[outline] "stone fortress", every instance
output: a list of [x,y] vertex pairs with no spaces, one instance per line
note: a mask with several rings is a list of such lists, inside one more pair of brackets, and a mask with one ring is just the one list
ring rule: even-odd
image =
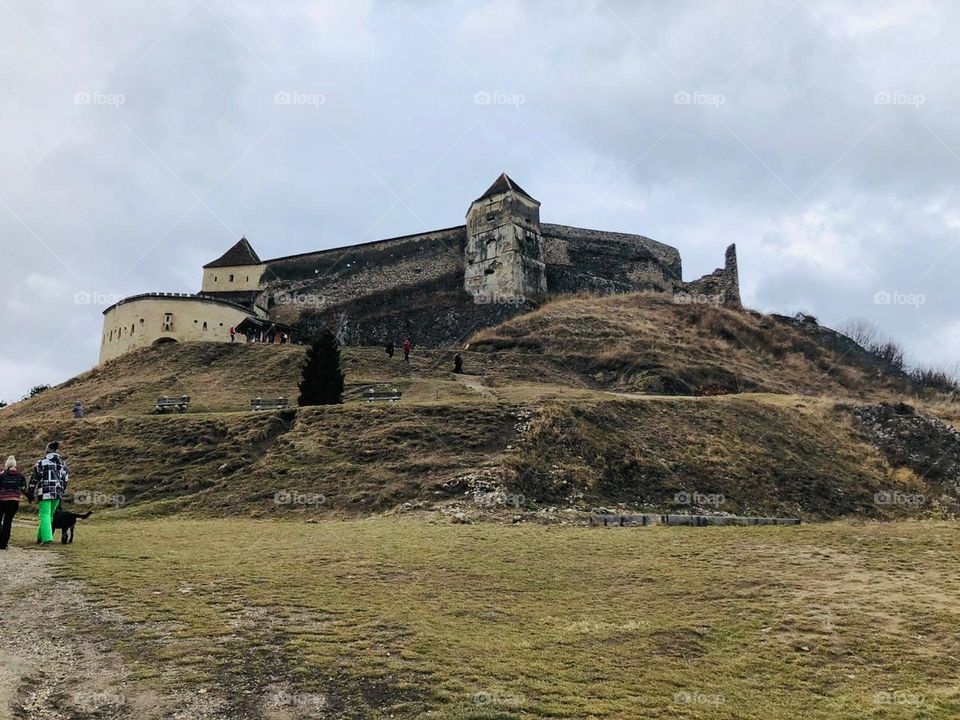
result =
[[262,332],[272,324],[288,330],[292,338],[306,340],[324,324],[335,326],[342,342],[369,345],[410,338],[416,346],[448,347],[462,344],[473,332],[539,306],[547,297],[580,292],[604,294],[644,290],[671,293],[681,302],[691,300],[739,306],[740,298],[735,245],[727,247],[724,267],[694,281],[683,282],[679,250],[643,236],[540,223],[540,203],[504,173],[468,209],[465,225],[338,248],[262,260],[244,237],[219,258],[204,266],[201,288],[198,294],[148,293],[128,297],[105,309],[100,363],[133,349],[163,342],[204,341],[230,342],[229,327]]

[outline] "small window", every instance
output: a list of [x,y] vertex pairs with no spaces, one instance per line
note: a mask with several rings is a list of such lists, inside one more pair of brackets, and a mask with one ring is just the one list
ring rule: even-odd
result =
[[133,324],[131,325],[130,334],[132,335],[134,332],[135,328],[135,324]]
[[246,282],[249,282],[249,276],[246,276]]
[[229,276],[228,281],[232,283],[234,280],[234,275],[232,274],[230,275]]
[[144,324],[144,320],[142,317],[139,321],[139,322],[142,326]]
[[202,329],[203,331],[207,331],[208,327],[207,322],[203,322]]

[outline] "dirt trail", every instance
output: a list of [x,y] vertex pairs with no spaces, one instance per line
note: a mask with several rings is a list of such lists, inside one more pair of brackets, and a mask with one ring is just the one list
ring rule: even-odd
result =
[[463,374],[455,374],[454,376],[457,381],[473,390],[485,398],[495,400],[499,398],[497,394],[489,388],[483,385],[483,377]]

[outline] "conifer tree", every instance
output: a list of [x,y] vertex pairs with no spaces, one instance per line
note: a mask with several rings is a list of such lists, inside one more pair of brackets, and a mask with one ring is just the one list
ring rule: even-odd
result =
[[303,406],[341,404],[344,385],[344,376],[340,366],[340,355],[339,342],[336,337],[328,328],[324,327],[308,349],[299,389],[298,405]]

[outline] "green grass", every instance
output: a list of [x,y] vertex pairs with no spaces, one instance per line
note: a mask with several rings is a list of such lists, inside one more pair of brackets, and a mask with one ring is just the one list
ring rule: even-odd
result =
[[[324,692],[332,710],[353,708],[357,717],[504,718],[946,718],[960,715],[957,668],[960,655],[960,576],[955,571],[960,542],[955,523],[834,523],[795,528],[609,529],[555,526],[452,525],[400,518],[317,523],[170,520],[91,522],[81,527],[76,545],[56,550],[70,556],[62,571],[83,580],[96,601],[117,611],[126,623],[114,637],[141,684],[167,689],[209,686],[262,688],[281,681],[301,692]],[[922,705],[876,703],[879,692],[899,700],[923,697]],[[26,545],[29,531],[17,528],[15,542]]]

